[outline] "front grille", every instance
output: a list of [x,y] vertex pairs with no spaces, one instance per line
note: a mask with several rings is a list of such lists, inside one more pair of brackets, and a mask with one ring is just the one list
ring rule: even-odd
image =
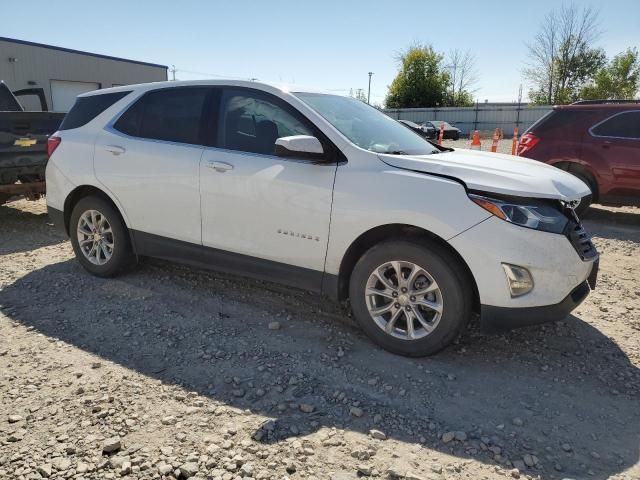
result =
[[573,221],[569,221],[565,231],[565,234],[580,257],[584,260],[588,260],[597,256],[597,251],[586,232],[580,223],[577,223]]

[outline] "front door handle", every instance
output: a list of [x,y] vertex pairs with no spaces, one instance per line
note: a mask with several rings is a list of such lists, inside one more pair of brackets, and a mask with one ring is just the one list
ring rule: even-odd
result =
[[104,147],[105,150],[113,154],[114,155],[119,155],[125,153],[126,149],[120,146],[114,145],[108,145]]
[[225,162],[213,161],[206,161],[206,166],[213,169],[218,172],[223,173],[227,171],[232,170],[234,167],[230,164]]

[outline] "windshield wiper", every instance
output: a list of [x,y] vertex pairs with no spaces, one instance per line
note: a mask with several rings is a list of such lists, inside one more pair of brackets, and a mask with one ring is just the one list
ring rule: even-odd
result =
[[404,151],[400,150],[395,150],[393,151],[381,152],[385,154],[398,155],[406,155],[408,154]]

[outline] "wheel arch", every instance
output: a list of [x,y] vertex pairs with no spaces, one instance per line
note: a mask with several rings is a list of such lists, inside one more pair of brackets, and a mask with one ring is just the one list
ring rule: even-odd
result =
[[335,284],[331,287],[333,291],[331,296],[335,296],[340,301],[345,301],[350,296],[348,292],[351,275],[356,264],[363,254],[375,245],[383,241],[395,239],[432,242],[449,252],[459,263],[466,275],[469,282],[472,286],[474,298],[473,308],[475,312],[480,313],[479,291],[474,277],[467,263],[457,251],[445,240],[439,236],[425,229],[407,224],[386,224],[371,229],[363,233],[353,241],[346,251],[341,262],[339,272]]
[[63,208],[64,220],[64,227],[68,236],[70,233],[70,220],[73,209],[80,200],[88,196],[97,196],[110,203],[119,214],[128,228],[128,223],[126,218],[121,209],[113,198],[103,190],[92,185],[82,185],[75,188],[69,193],[65,199]]
[[595,172],[589,165],[578,161],[564,160],[560,160],[555,162],[551,162],[550,164],[566,172],[574,174],[580,174],[586,177],[590,181],[588,186],[592,189],[593,200],[597,201],[599,197],[599,187],[598,178]]

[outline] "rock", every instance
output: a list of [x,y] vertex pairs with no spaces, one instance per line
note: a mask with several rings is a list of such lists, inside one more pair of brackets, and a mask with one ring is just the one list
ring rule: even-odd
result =
[[307,413],[312,413],[315,409],[316,408],[312,405],[308,404],[301,404],[300,407],[299,407],[302,412]]
[[561,446],[564,451],[567,452],[571,452],[572,450],[572,449],[571,445],[567,443],[563,443]]
[[52,464],[48,463],[49,464],[44,464],[37,467],[37,470],[39,474],[43,477],[47,478],[51,476],[52,472]]
[[363,464],[356,466],[358,474],[365,476],[370,476],[372,472],[372,467],[367,465],[361,465]]
[[379,430],[374,429],[370,430],[369,434],[372,438],[380,440],[384,440],[388,437],[386,437],[385,433]]
[[120,450],[121,446],[121,439],[118,437],[111,437],[104,440],[102,448],[102,452],[108,454]]
[[518,468],[514,468],[509,471],[510,476],[513,478],[519,479],[520,477],[520,472]]
[[52,464],[53,468],[59,471],[63,472],[68,470],[71,466],[71,462],[68,458],[58,457],[52,460]]
[[199,470],[198,463],[196,462],[187,462],[179,467],[180,473],[180,474],[186,478],[188,478],[192,477],[197,474]]
[[109,459],[109,464],[113,469],[118,470],[122,468],[123,466],[129,459],[128,457],[119,455],[115,455]]
[[538,463],[538,459],[534,456],[530,454],[525,454],[523,458],[525,465],[529,467],[533,467]]
[[271,330],[278,330],[281,328],[281,324],[277,321],[273,321],[268,324],[268,329]]
[[132,467],[132,463],[129,461],[125,461],[122,465],[120,470],[120,474],[122,475],[126,475],[130,473],[131,473]]
[[177,423],[177,419],[173,416],[169,415],[171,416],[166,416],[161,419],[161,423],[164,425],[174,425]]
[[437,463],[435,463],[430,466],[432,472],[439,474],[441,474],[443,470],[443,466]]
[[466,433],[462,431],[456,431],[455,434],[455,440],[463,442],[466,441],[467,437]]
[[76,473],[81,474],[85,473],[89,471],[90,467],[89,465],[83,462],[78,462],[76,468]]
[[387,476],[391,479],[401,479],[404,477],[405,471],[399,467],[395,466],[394,466],[387,469]]
[[163,462],[162,462],[158,464],[157,468],[160,475],[168,475],[169,473],[173,471],[173,467],[170,465]]
[[358,407],[351,407],[350,410],[350,415],[356,417],[362,417],[364,413],[362,409]]
[[23,417],[19,415],[9,415],[8,418],[8,422],[11,423],[15,423],[19,422],[23,420]]
[[516,417],[512,419],[512,421],[513,425],[518,426],[523,426],[524,424],[524,422],[521,418],[517,417]]
[[455,439],[455,432],[445,432],[444,434],[443,432],[442,438],[441,438],[444,443],[448,443]]

